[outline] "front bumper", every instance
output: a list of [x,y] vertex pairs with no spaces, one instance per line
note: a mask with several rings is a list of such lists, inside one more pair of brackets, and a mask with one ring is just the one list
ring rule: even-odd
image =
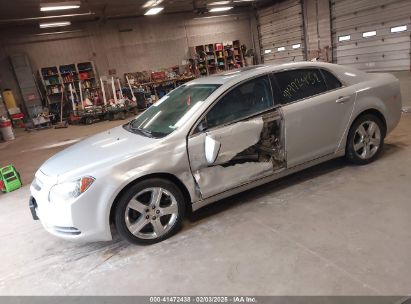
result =
[[48,197],[49,189],[57,182],[53,181],[48,184],[47,176],[42,175],[41,172],[36,174],[37,181],[41,185],[39,186],[34,182],[30,188],[31,196],[29,202],[29,207],[34,220],[39,220],[45,229],[50,233],[58,237],[70,240],[79,241],[107,241],[112,239],[109,221],[109,209],[107,195],[100,187],[104,188],[104,185],[93,184],[93,188],[81,195],[71,202],[56,204],[48,201]]

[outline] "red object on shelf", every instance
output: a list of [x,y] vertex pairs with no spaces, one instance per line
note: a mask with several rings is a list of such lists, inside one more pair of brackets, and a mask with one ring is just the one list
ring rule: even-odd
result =
[[80,73],[79,74],[79,78],[82,80],[90,78],[89,77],[89,76],[87,72],[82,72]]
[[151,77],[153,81],[158,81],[165,80],[166,76],[166,75],[165,71],[162,71],[158,72],[153,72],[151,73]]
[[215,50],[218,51],[222,51],[223,49],[223,44],[220,43],[216,43],[215,46]]

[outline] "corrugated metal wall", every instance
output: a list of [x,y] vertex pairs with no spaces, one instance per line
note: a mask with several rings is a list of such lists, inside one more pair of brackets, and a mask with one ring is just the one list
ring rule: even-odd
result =
[[257,11],[259,31],[259,38],[262,55],[264,63],[278,63],[305,60],[304,48],[305,50],[302,4],[300,0],[287,0]]
[[410,53],[411,43],[410,36],[411,0],[332,0],[331,4],[333,43],[333,52],[334,62],[345,65],[349,65],[367,71],[385,71],[410,70]]

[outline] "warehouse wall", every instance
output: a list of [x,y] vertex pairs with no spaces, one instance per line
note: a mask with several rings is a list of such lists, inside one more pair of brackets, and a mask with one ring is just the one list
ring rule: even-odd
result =
[[124,73],[179,65],[189,57],[188,51],[190,46],[211,43],[228,40],[239,40],[248,47],[252,49],[252,33],[249,13],[239,15],[211,18],[195,18],[190,14],[179,14],[137,18],[85,24],[79,28],[79,32],[55,35],[37,36],[27,34],[27,29],[18,29],[1,33],[0,44],[0,88],[12,88],[19,103],[21,99],[8,59],[9,55],[15,53],[24,53],[28,54],[35,72],[42,67],[52,66],[84,61],[94,61],[100,75],[107,75],[109,69],[115,69],[118,76],[122,78]]
[[332,56],[331,47],[332,47],[331,36],[330,9],[329,2],[322,0],[304,0],[303,3],[304,14],[306,47],[308,60],[319,57],[324,57],[323,60],[332,62],[331,54]]

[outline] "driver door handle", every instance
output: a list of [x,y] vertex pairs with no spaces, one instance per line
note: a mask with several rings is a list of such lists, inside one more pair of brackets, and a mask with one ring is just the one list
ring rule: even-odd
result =
[[337,98],[336,103],[344,103],[350,100],[351,96],[341,96]]

